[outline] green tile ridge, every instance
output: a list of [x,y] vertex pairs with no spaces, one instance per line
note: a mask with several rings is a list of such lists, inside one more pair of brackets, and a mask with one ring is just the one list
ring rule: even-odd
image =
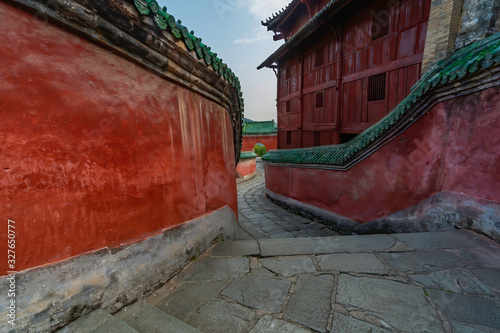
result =
[[211,48],[202,43],[202,39],[195,36],[194,31],[190,31],[184,26],[180,20],[176,21],[173,15],[169,14],[166,7],[161,8],[156,0],[134,0],[135,8],[143,15],[151,15],[159,29],[170,32],[175,38],[183,41],[188,51],[192,52],[196,58],[204,62],[206,66],[212,69],[218,76],[222,78],[238,92],[240,108],[243,116],[244,100],[243,102],[240,80],[234,73],[217,55],[211,51]]
[[252,152],[241,152],[240,159],[241,160],[249,159],[254,158],[258,157],[256,156],[258,155]]
[[244,122],[243,128],[242,130],[243,134],[256,134],[273,133],[277,133],[277,126],[274,120],[270,121],[260,121]]
[[402,122],[402,120],[411,118],[419,101],[424,97],[440,86],[450,84],[474,73],[500,64],[500,32],[492,36],[456,51],[449,57],[438,62],[434,68],[421,77],[411,90],[410,94],[389,113],[382,119],[347,143],[330,146],[323,146],[308,148],[300,148],[284,150],[274,150],[267,153],[262,159],[267,162],[274,163],[323,165],[328,166],[343,166],[359,152],[373,144],[375,140],[381,137],[391,128]]

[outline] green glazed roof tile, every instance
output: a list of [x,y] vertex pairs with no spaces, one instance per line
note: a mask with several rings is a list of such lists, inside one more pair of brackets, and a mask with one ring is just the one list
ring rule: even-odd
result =
[[274,120],[270,121],[257,121],[245,122],[243,126],[243,134],[254,134],[273,133],[277,133],[277,126]]
[[364,149],[371,146],[375,141],[391,128],[412,117],[416,111],[418,102],[440,86],[453,83],[461,76],[471,75],[480,69],[487,69],[500,63],[500,32],[481,41],[472,44],[453,53],[449,58],[439,61],[435,68],[423,75],[411,90],[410,94],[385,117],[347,143],[337,145],[283,150],[274,150],[267,153],[262,159],[267,162],[274,163],[328,165],[340,167],[344,165],[354,156]]
[[[217,55],[212,52],[210,48],[203,44],[201,38],[196,37],[193,31],[189,31],[187,27],[184,26],[180,20],[176,21],[173,15],[169,14],[166,7],[161,8],[156,0],[134,0],[135,6],[141,15],[148,15],[152,14],[155,23],[160,29],[169,32],[178,39],[182,39],[188,50],[193,52],[199,60],[203,59],[203,60],[207,67],[212,68],[217,75],[225,79],[229,85],[236,89],[239,95],[242,96],[241,87],[239,80],[232,71],[228,71],[227,65],[217,58]],[[243,105],[240,105],[241,109],[243,113]],[[213,62],[217,62],[216,66]]]
[[241,160],[255,158],[258,156],[255,153],[251,152],[241,152],[240,159]]

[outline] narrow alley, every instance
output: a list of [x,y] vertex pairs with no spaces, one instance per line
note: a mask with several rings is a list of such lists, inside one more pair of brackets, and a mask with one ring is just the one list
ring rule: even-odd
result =
[[258,162],[256,176],[249,180],[238,184],[239,230],[238,239],[242,240],[249,239],[284,238],[339,236],[339,234],[331,230],[320,224],[294,214],[270,202],[265,195],[265,185],[264,168],[262,162]]
[[64,328],[63,333],[111,332],[240,333],[373,332],[500,332],[500,282],[498,275],[500,268],[500,245],[485,237],[467,230],[386,235],[340,236],[318,224],[297,216],[270,203],[264,196],[264,169],[259,165],[257,176],[239,185],[240,223],[239,236],[236,241],[223,241],[218,243],[188,265],[164,286],[147,297],[125,308],[113,316],[102,310],[98,310]]

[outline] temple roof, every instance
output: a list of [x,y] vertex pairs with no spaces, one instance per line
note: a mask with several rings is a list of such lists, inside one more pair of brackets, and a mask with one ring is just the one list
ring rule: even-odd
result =
[[290,14],[292,13],[294,8],[300,3],[300,0],[292,0],[288,5],[278,12],[274,14],[264,22],[265,21],[262,21],[262,25],[267,27],[269,31],[270,30],[274,30],[277,26],[280,23]]
[[[500,63],[500,32],[490,37],[470,45],[455,52],[449,57],[438,62],[435,68],[424,75],[413,87],[409,95],[388,114],[378,122],[347,143],[336,145],[271,151],[262,158],[265,162],[304,165],[315,165],[336,170],[345,170],[359,162],[363,156],[367,156],[384,145],[385,140],[390,140],[402,130],[409,127],[428,111],[432,101],[461,95],[466,93],[462,92],[449,93],[449,87],[469,89],[470,84],[461,85],[459,81],[472,77],[469,81],[478,84],[484,81],[486,86],[493,84],[498,85],[498,79]],[[497,74],[484,73],[488,68]]]
[[273,133],[277,133],[277,126],[276,121],[273,120],[269,121],[255,121],[245,122],[243,126],[243,134],[258,134]]
[[326,5],[314,16],[298,31],[291,37],[276,51],[263,62],[257,69],[260,69],[264,67],[269,67],[283,55],[292,45],[296,44],[301,41],[316,29],[327,17],[333,13],[343,5],[351,0],[332,0]]

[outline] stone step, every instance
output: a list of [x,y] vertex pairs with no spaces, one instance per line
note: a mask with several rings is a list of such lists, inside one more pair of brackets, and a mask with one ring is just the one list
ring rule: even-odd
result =
[[85,316],[81,317],[69,325],[58,331],[61,333],[140,333],[125,322],[118,318],[111,315],[102,309],[98,309]]
[[147,333],[151,332],[158,333],[202,333],[199,330],[194,328],[182,321],[172,316],[150,304],[142,301],[139,301],[116,314],[114,316],[127,323],[141,333]]

